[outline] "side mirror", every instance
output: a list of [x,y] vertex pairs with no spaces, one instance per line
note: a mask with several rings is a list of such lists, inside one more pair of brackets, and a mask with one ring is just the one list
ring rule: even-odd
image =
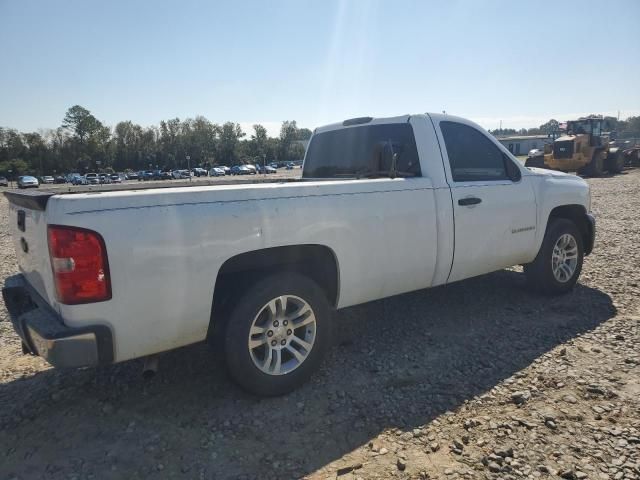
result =
[[520,170],[517,165],[515,165],[513,161],[504,154],[504,159],[506,172],[508,177],[511,181],[516,182],[520,181],[522,175]]

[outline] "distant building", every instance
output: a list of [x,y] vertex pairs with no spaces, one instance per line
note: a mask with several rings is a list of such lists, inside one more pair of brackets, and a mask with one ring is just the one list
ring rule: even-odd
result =
[[542,149],[545,144],[553,142],[552,138],[545,135],[530,135],[526,136],[512,136],[497,138],[497,140],[505,146],[509,151],[515,155],[527,155],[531,149]]

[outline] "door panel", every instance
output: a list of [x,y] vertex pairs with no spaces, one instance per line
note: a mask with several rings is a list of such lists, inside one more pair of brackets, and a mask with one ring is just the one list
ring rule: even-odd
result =
[[[502,145],[476,125],[460,119],[452,120],[447,119],[438,122],[446,150],[442,152],[445,159],[445,171],[451,191],[455,225],[454,258],[448,281],[451,282],[497,270],[527,261],[535,241],[536,215],[535,196],[527,175],[523,175],[522,167],[508,155]],[[510,150],[519,144],[509,144]]]
[[[449,280],[451,282],[501,269],[525,261],[534,245],[536,222],[536,205],[533,191],[526,177],[518,183],[501,181],[478,184],[467,183],[453,186],[451,190],[455,215],[455,241],[454,260]],[[468,203],[468,199],[477,199],[470,205],[459,205]]]

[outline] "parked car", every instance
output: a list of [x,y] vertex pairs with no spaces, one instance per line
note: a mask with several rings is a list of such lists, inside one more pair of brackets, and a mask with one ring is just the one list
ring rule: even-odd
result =
[[208,176],[208,171],[205,169],[198,167],[197,167],[193,169],[193,175],[197,177],[206,176]]
[[533,148],[535,149],[531,149],[528,153],[528,157],[532,158],[535,157],[542,156],[544,155],[544,151],[543,149]]
[[252,164],[246,164],[245,167],[250,170],[249,171],[250,174],[257,174],[258,172],[258,170],[256,166]]
[[172,177],[175,179],[189,179],[191,176],[189,170],[183,169],[179,170],[173,170],[172,173]]
[[95,185],[100,184],[100,179],[97,173],[87,173],[85,176],[85,180],[87,185]]
[[224,169],[220,167],[212,167],[209,172],[209,176],[225,176],[226,174]]
[[27,176],[22,176],[18,177],[18,181],[17,182],[18,188],[22,189],[31,188],[38,188],[39,186],[39,182],[37,178],[33,176]]
[[570,292],[579,278],[584,257],[592,252],[596,233],[588,182],[576,176],[548,170],[525,168],[498,140],[471,121],[445,114],[420,114],[377,119],[359,118],[315,129],[307,150],[302,178],[282,184],[208,185],[197,188],[168,188],[82,194],[43,192],[36,196],[8,190],[11,233],[21,274],[7,278],[3,294],[10,318],[27,351],[41,356],[57,367],[101,365],[155,354],[207,339],[221,348],[231,377],[245,389],[261,395],[281,395],[303,384],[318,367],[330,345],[331,320],[340,321],[331,311],[402,293],[451,283],[521,264],[530,289],[552,295]]
[[221,168],[225,171],[225,175],[230,175],[231,171],[231,168],[227,166],[224,165],[219,167]]
[[277,169],[271,166],[272,165],[269,165],[265,166],[259,166],[258,168],[260,173],[265,174],[273,174],[277,173]]
[[126,172],[125,175],[126,179],[129,180],[138,180],[139,176],[138,173],[134,172]]
[[70,183],[72,183],[72,185],[84,185],[88,184],[87,179],[84,177],[78,174],[73,174],[70,179]]
[[154,171],[150,170],[146,171],[144,171],[141,176],[139,176],[138,180],[141,181],[147,181],[155,179],[155,175]]
[[294,168],[294,164],[291,162],[290,162],[286,164],[286,169],[288,170],[292,170]]
[[55,183],[58,184],[63,184],[67,183],[67,181],[66,177],[62,175],[59,175],[55,177]]
[[98,176],[100,185],[101,184],[111,184],[112,182],[110,175],[105,173],[100,173]]
[[252,172],[247,166],[243,165],[234,165],[231,169],[231,174],[234,175],[248,175],[252,173]]
[[8,187],[9,185],[8,179],[6,177],[2,176],[0,176],[0,186]]
[[109,176],[111,183],[122,183],[122,180],[119,174],[115,173]]
[[44,184],[54,184],[55,182],[55,180],[53,176],[43,176],[41,180],[41,183]]

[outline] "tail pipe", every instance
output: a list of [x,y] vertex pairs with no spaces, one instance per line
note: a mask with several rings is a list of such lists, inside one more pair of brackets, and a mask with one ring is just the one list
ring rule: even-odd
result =
[[153,355],[145,357],[144,361],[143,372],[142,371],[143,378],[147,380],[153,378],[157,372],[159,365],[159,355]]

